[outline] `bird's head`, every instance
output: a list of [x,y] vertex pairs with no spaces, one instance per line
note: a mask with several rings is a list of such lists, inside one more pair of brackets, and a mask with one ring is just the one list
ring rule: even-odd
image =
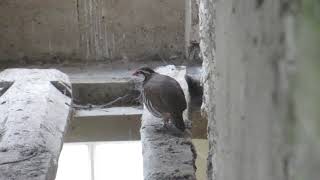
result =
[[138,69],[131,75],[137,76],[142,75],[146,78],[144,79],[147,79],[152,76],[155,72],[155,71],[148,67],[143,67]]

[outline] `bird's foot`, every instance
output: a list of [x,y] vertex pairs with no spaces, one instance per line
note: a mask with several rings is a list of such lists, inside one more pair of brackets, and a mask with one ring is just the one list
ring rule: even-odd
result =
[[169,128],[167,123],[164,123],[163,125],[156,128],[155,127],[156,131],[160,132],[165,131],[167,131]]
[[165,129],[168,129],[168,124],[166,123],[164,123],[162,127]]

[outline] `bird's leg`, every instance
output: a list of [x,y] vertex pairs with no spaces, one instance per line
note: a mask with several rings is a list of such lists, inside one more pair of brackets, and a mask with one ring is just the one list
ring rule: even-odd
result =
[[165,113],[163,117],[163,128],[167,128],[168,123],[170,118],[170,114],[169,113]]
[[167,128],[168,124],[169,118],[164,118],[163,121],[164,121],[163,124],[163,128]]

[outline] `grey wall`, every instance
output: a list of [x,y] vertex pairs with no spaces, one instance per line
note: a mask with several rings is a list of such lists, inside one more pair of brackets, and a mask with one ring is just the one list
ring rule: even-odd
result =
[[287,84],[288,80],[287,68],[289,47],[286,43],[290,38],[286,29],[285,11],[289,4],[282,4],[286,1],[272,0],[228,0],[220,1],[200,0],[200,33],[202,53],[204,60],[204,68],[205,98],[204,105],[209,119],[208,132],[210,151],[208,170],[208,179],[247,180],[265,180],[288,179],[290,155],[290,149],[288,144],[287,115],[289,105]]
[[127,58],[134,61],[143,58],[147,58],[159,55],[165,58],[176,55],[183,55],[184,51],[184,42],[185,0],[179,0],[172,1],[168,0],[67,0],[45,1],[35,0],[18,1],[16,0],[2,0],[0,4],[0,62],[4,63],[4,61],[15,62],[19,60],[28,62],[38,60],[56,62],[60,60],[101,60]]
[[296,158],[295,163],[296,168],[293,176],[295,180],[306,179],[314,180],[319,179],[320,175],[320,140],[320,110],[319,112],[320,104],[320,86],[319,82],[320,72],[320,65],[319,61],[320,53],[319,49],[320,45],[320,18],[319,13],[320,1],[314,0],[302,0],[302,13],[298,20],[297,39],[298,64],[297,78],[295,82],[295,91],[294,95],[295,99],[294,103],[293,103],[297,121],[295,131],[296,142],[295,145],[296,148],[295,153]]

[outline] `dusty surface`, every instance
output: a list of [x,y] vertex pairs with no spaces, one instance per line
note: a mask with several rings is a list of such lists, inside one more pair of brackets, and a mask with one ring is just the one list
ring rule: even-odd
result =
[[[195,173],[196,169],[195,165],[196,153],[193,144],[192,144],[190,131],[191,125],[188,109],[185,111],[183,116],[187,127],[185,132],[183,133],[177,129],[171,124],[167,129],[163,129],[161,119],[153,117],[145,107],[142,117],[141,136],[143,147],[144,171],[144,180],[196,180]],[[184,78],[186,71],[186,69],[182,67],[177,68],[174,66],[165,66],[156,70],[157,72],[168,75],[175,78],[180,84],[186,96],[187,102],[189,102],[189,97],[187,84]]]
[[157,57],[172,58],[183,55],[184,51],[184,44],[185,0],[179,0],[172,1],[168,0],[161,1],[155,0],[77,0],[37,1],[27,0],[22,2],[9,0],[3,0],[0,4],[0,62],[8,61],[9,63],[21,61],[28,64],[38,61],[52,62],[59,63],[66,60],[78,61],[80,60],[84,61],[99,60],[103,62],[113,59],[132,61]]
[[0,73],[0,82],[13,82],[13,84],[4,92],[0,98],[0,180],[54,180],[59,156],[63,141],[63,136],[67,126],[67,123],[71,115],[71,99],[69,96],[72,90],[67,86],[71,86],[69,79],[66,75],[56,70],[20,69],[9,69]]

